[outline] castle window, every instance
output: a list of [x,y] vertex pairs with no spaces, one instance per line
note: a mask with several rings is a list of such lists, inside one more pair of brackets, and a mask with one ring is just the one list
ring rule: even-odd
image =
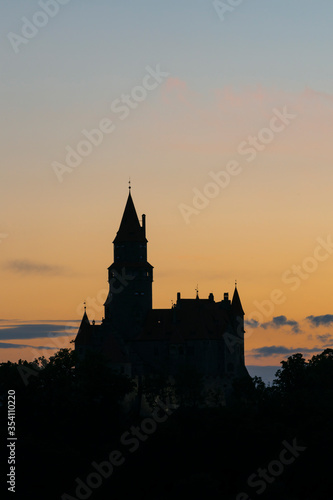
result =
[[140,295],[143,296],[144,294],[144,292],[141,292]]

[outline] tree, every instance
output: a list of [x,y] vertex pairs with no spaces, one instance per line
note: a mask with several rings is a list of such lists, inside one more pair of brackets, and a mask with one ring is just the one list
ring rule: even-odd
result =
[[142,391],[145,398],[150,407],[154,408],[156,404],[156,400],[159,399],[165,402],[169,400],[173,392],[171,384],[169,377],[163,374],[156,374],[154,375],[148,375],[143,378],[142,385]]
[[194,367],[190,366],[182,366],[178,371],[175,377],[175,392],[178,402],[181,406],[187,406],[196,407],[204,402],[205,396],[203,393],[204,386],[204,382],[203,375],[197,371]]
[[280,393],[285,394],[289,394],[301,389],[304,388],[306,372],[308,365],[306,361],[301,353],[296,353],[289,357],[288,357],[287,361],[281,361],[282,368],[276,372],[276,378],[272,384],[278,389]]

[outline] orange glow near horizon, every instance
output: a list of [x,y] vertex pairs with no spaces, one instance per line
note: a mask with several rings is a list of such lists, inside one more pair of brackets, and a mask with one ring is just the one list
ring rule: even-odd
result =
[[[83,301],[87,301],[89,318],[100,322],[103,315],[102,305],[107,293],[107,268],[113,261],[112,241],[118,229],[127,196],[126,187],[129,174],[132,180],[132,193],[139,219],[144,212],[147,216],[148,260],[154,267],[153,308],[169,308],[178,291],[185,297],[194,297],[197,282],[202,299],[213,291],[216,300],[221,300],[225,291],[232,295],[236,278],[246,317],[267,324],[275,317],[283,316],[299,323],[299,332],[295,333],[290,325],[257,327],[246,338],[247,364],[277,365],[286,355],[256,357],[253,350],[266,346],[284,346],[291,349],[310,349],[321,351],[330,341],[330,324],[312,327],[306,317],[332,314],[330,284],[333,268],[333,256],[329,244],[331,233],[327,220],[332,208],[331,194],[332,170],[330,165],[331,143],[326,135],[333,99],[307,89],[298,95],[260,89],[235,93],[231,88],[216,90],[214,102],[206,103],[182,81],[174,79],[162,86],[153,108],[148,102],[145,114],[134,116],[126,131],[126,142],[131,146],[126,152],[121,148],[122,130],[112,138],[112,144],[97,149],[73,172],[65,175],[62,183],[58,182],[51,168],[44,166],[46,148],[26,159],[26,167],[19,184],[13,172],[8,174],[17,202],[13,206],[9,189],[3,200],[12,208],[0,230],[6,236],[1,239],[2,285],[1,294],[2,318],[14,325],[16,320],[28,323],[55,321],[80,321],[83,310]],[[239,151],[240,144],[267,127],[277,108],[282,113],[284,106],[296,117],[257,152],[253,161]],[[230,176],[227,186],[212,186],[212,172],[218,175],[232,161],[237,162],[240,173]],[[1,361],[36,357],[34,348],[11,349],[1,349]],[[49,338],[3,341],[34,346],[48,346]],[[192,213],[186,222],[180,206],[186,206]],[[36,181],[25,191],[27,178],[36,174]],[[157,112],[164,113],[165,121],[156,120]],[[23,161],[18,152],[12,162]],[[43,191],[38,187],[41,181],[47,186]],[[272,303],[272,294],[280,299]],[[210,199],[206,193],[216,193]]]

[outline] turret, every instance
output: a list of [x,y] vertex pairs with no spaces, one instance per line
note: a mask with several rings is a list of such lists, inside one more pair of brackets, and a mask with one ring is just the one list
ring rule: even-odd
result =
[[86,307],[84,307],[84,312],[80,326],[77,335],[75,339],[75,349],[81,359],[84,357],[87,347],[91,344],[91,336],[92,330],[91,325],[86,312]]

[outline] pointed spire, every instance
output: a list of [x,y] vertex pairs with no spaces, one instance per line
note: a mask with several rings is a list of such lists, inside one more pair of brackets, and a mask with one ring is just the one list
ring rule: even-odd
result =
[[114,242],[135,241],[137,242],[142,241],[147,241],[145,237],[143,228],[141,227],[131,195],[131,187],[129,183],[129,192],[127,201],[119,229],[115,238]]
[[86,345],[89,341],[90,336],[91,332],[91,325],[86,312],[86,307],[85,305],[84,312],[80,326],[76,337],[75,342],[78,345]]
[[84,313],[81,322],[79,330],[86,328],[88,326],[90,326],[90,322],[87,315],[86,310],[86,304],[84,301]]
[[245,313],[244,312],[238,292],[237,285],[237,280],[235,283],[235,288],[232,300],[232,308],[234,309],[235,313],[241,316],[244,316]]

